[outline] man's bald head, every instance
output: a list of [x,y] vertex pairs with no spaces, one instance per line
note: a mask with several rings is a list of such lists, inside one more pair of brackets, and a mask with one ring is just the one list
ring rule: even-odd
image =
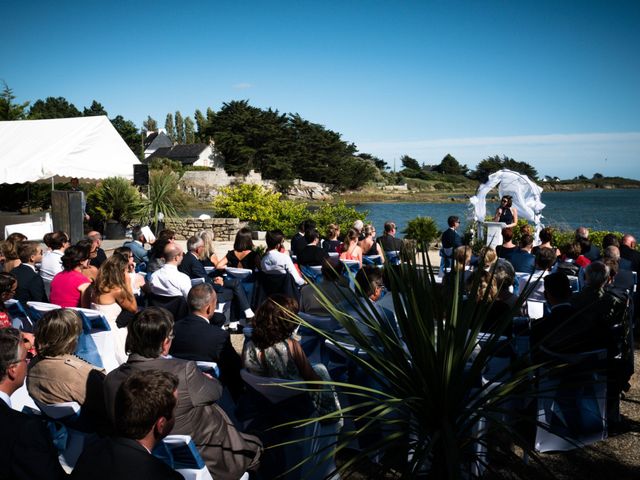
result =
[[636,240],[633,235],[629,234],[625,234],[622,238],[622,244],[627,246],[630,248],[634,249],[636,246]]
[[178,245],[174,243],[170,243],[165,246],[163,254],[164,258],[167,263],[172,263],[179,264],[181,260],[181,257],[183,253],[182,248]]

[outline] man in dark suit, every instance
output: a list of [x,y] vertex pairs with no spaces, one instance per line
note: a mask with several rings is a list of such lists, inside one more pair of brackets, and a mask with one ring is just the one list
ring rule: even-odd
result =
[[302,266],[304,265],[309,266],[321,266],[329,256],[325,250],[319,246],[320,235],[317,229],[313,228],[306,231],[304,236],[306,245],[297,256],[297,263]]
[[384,225],[384,233],[376,239],[377,243],[381,246],[384,251],[401,251],[403,247],[403,240],[395,237],[397,232],[395,223],[391,221],[386,221]]
[[150,453],[159,442],[171,432],[175,422],[175,412],[177,401],[178,378],[174,374],[158,370],[137,372],[128,377],[118,389],[115,400],[116,427],[117,437],[102,439],[85,447],[72,473],[71,478],[81,480],[131,480],[156,479],[179,480],[184,477]]
[[521,237],[519,244],[519,249],[512,253],[510,258],[508,260],[512,265],[516,272],[524,272],[532,274],[535,270],[535,256],[531,252],[533,245],[533,235],[526,234]]
[[460,224],[459,217],[455,216],[449,216],[447,222],[449,228],[443,233],[441,238],[442,244],[441,256],[444,258],[444,268],[451,268],[452,265],[453,253],[457,247],[462,246],[462,237],[458,234],[457,229]]
[[18,254],[22,263],[11,272],[17,279],[18,285],[15,296],[16,299],[23,303],[29,301],[48,302],[43,280],[36,271],[35,264],[42,262],[43,252],[42,247],[39,242],[31,241],[25,241],[20,244],[18,248]]
[[0,329],[0,423],[2,430],[0,437],[0,478],[18,480],[59,479],[67,477],[60,464],[45,422],[37,417],[32,417],[11,408],[10,396],[23,385],[27,371],[27,353],[20,332],[13,328]]
[[186,317],[178,321],[174,326],[174,337],[170,350],[170,354],[175,357],[188,360],[217,362],[220,372],[220,380],[229,390],[235,400],[243,390],[243,382],[240,376],[240,371],[242,364],[240,357],[232,346],[229,333],[220,327],[224,322],[224,315],[215,312],[217,300],[215,290],[209,284],[201,284],[193,287],[189,293],[187,300],[191,313]]
[[127,362],[108,374],[105,381],[105,402],[110,419],[115,425],[115,397],[119,387],[125,379],[135,372],[154,370],[161,370],[175,374],[179,380],[177,395],[178,399],[175,417],[175,425],[171,433],[191,436],[213,477],[222,480],[234,480],[241,477],[245,471],[257,469],[263,446],[257,437],[239,432],[226,414],[216,402],[220,399],[223,389],[219,381],[200,372],[195,362],[174,358],[165,358],[169,353],[173,337],[174,322],[170,313],[162,308],[147,307],[144,311],[138,312],[128,325],[126,348],[130,353]]
[[216,277],[212,278],[207,274],[203,263],[199,258],[204,248],[204,241],[199,236],[192,236],[187,241],[187,248],[188,252],[184,256],[178,268],[182,272],[189,276],[192,279],[202,278],[207,283],[212,285],[216,292],[220,303],[229,303],[235,298],[241,310],[247,319],[253,318],[254,314],[240,280],[231,278]]
[[310,219],[308,219],[300,223],[298,232],[291,240],[291,253],[297,257],[302,251],[306,247],[307,243],[305,239],[305,232],[309,229],[316,229],[316,222]]

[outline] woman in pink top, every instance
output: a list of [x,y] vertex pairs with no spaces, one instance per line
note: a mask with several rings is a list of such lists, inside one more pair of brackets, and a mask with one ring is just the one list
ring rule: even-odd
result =
[[358,241],[359,237],[358,232],[354,229],[350,229],[345,236],[342,251],[340,255],[340,260],[357,260],[362,266],[362,249],[358,245]]
[[76,307],[80,307],[83,293],[91,283],[90,279],[83,275],[81,272],[88,264],[89,260],[89,251],[85,248],[75,245],[66,249],[62,258],[63,271],[57,274],[51,282],[51,287],[50,302],[65,308]]

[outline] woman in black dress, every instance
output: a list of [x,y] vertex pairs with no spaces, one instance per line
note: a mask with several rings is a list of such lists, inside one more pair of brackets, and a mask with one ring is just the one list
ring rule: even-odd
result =
[[497,209],[494,217],[493,221],[506,223],[506,227],[515,227],[518,221],[518,217],[517,208],[512,205],[512,196],[508,195],[502,197],[500,205]]

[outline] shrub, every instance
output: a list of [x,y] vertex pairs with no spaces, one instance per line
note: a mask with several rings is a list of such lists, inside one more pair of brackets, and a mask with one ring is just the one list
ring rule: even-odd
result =
[[416,217],[408,222],[407,226],[402,233],[405,234],[405,238],[418,241],[418,248],[428,248],[429,244],[438,237],[439,232],[435,221],[430,217]]
[[258,230],[271,230],[277,228],[282,229],[285,235],[292,236],[297,230],[297,225],[309,214],[305,203],[288,200],[282,200],[280,193],[271,191],[259,185],[242,184],[234,186],[223,188],[213,201],[213,208],[217,216],[224,217],[236,217],[241,220],[250,222],[251,226]]
[[148,197],[143,200],[139,218],[141,224],[154,223],[158,217],[158,213],[162,213],[167,218],[173,218],[177,217],[184,212],[186,204],[186,194],[178,189],[178,184],[181,176],[167,167],[160,170],[151,170],[149,177]]
[[339,225],[341,232],[346,233],[356,220],[365,220],[369,212],[359,212],[353,207],[347,206],[344,201],[336,203],[325,203],[316,211],[310,216],[316,222],[318,231],[324,236],[328,225],[334,223]]

